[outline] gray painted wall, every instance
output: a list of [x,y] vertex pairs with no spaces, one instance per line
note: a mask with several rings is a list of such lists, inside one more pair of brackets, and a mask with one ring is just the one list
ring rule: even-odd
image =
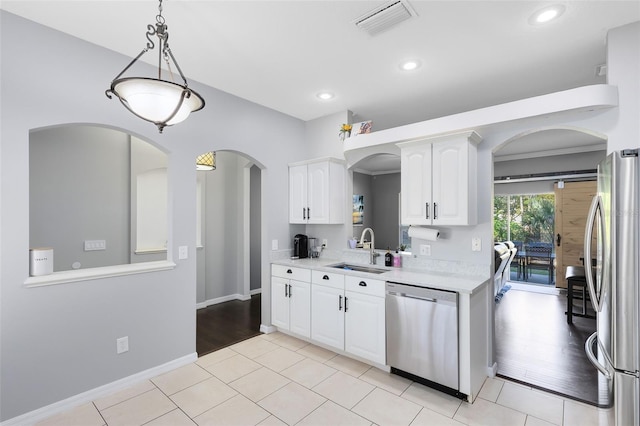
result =
[[[598,164],[606,155],[606,151],[593,151],[595,152],[582,153],[567,155],[552,156],[517,160],[495,162],[494,169],[495,176],[507,176],[540,173],[549,173],[596,169]],[[554,180],[544,180],[546,181],[526,182],[520,182],[504,184],[495,184],[494,187],[495,194],[507,195],[508,194],[529,194],[550,193],[554,191]]]
[[375,231],[375,249],[386,250],[388,246],[394,251],[399,245],[399,211],[400,173],[373,175],[357,172],[353,172],[353,194],[360,194],[365,196],[364,226],[353,226],[353,236],[359,239],[364,228],[370,227]]
[[261,247],[259,243],[259,239],[262,231],[261,224],[261,173],[259,168],[254,165],[250,170],[250,242],[250,290],[256,290],[262,288],[260,259],[261,257]]
[[[270,245],[263,245],[272,238],[286,243],[290,237],[287,215],[287,164],[307,157],[304,122],[192,81],[188,83],[207,100],[207,106],[179,126],[166,128],[161,136],[154,126],[136,118],[115,100],[108,100],[103,93],[115,74],[131,59],[0,10],[1,91],[2,95],[0,179],[1,206],[0,223],[0,281],[2,296],[0,302],[0,387],[2,391],[0,417],[2,421],[140,372],[195,353],[196,258],[195,241],[195,156],[210,149],[238,151],[249,157],[263,170],[262,195],[264,214],[262,218],[262,282],[268,282]],[[28,275],[29,222],[29,130],[68,123],[93,123],[123,130],[153,144],[169,154],[169,244],[167,257],[177,263],[173,270],[101,279],[28,289],[23,284]],[[115,339],[129,336],[130,352],[116,355]],[[270,324],[269,288],[263,296],[263,323]],[[188,246],[189,259],[177,260],[177,247]],[[153,75],[153,66],[138,66]]]
[[[130,200],[130,142],[127,134],[109,129],[81,126],[51,128],[31,133],[29,144],[29,243],[31,247],[52,247],[54,251],[54,271],[71,270],[73,262],[79,262],[83,268],[124,264],[129,263],[130,241],[129,227],[131,207]],[[94,251],[84,251],[84,240],[106,240],[106,250]]]
[[[373,227],[374,214],[372,184],[372,176],[367,174],[355,172],[353,174],[353,193],[348,195],[363,195],[364,199],[364,206],[363,225],[354,225],[352,236],[359,240],[363,230],[368,227]],[[346,241],[344,247],[348,247]],[[375,233],[378,229],[373,228]],[[349,214],[348,218],[352,218]]]
[[400,173],[394,173],[392,174],[383,174],[372,176],[372,186],[373,194],[372,198],[373,206],[373,227],[376,239],[376,247],[380,249],[385,249],[388,247],[395,251],[399,246],[399,213]]

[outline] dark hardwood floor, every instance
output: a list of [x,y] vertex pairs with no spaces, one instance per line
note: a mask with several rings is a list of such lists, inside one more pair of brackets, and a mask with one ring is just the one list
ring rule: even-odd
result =
[[[496,358],[498,365],[498,375],[593,405],[597,405],[597,371],[589,362],[584,351],[584,342],[595,331],[596,325],[595,319],[578,317],[573,317],[573,324],[569,325],[566,320],[566,294],[545,294],[511,289],[506,292],[495,310],[496,348]],[[576,305],[582,301],[576,301]]]
[[260,334],[261,310],[261,294],[256,294],[247,301],[241,301],[237,300],[221,303],[197,310],[197,320],[196,349],[199,357],[214,351],[250,338]]

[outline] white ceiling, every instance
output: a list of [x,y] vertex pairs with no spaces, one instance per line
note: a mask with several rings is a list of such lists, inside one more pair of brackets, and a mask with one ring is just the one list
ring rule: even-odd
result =
[[[374,131],[581,86],[606,82],[605,76],[596,76],[596,67],[605,63],[606,34],[609,29],[640,20],[640,1],[435,1],[407,0],[418,15],[373,37],[356,27],[353,20],[388,1],[273,1],[163,0],[163,14],[169,29],[172,51],[189,81],[197,81],[304,120],[309,120],[346,110],[354,111],[356,121],[372,119]],[[146,25],[154,23],[159,8],[156,0],[126,1],[109,0],[65,1],[4,1],[0,3],[2,9],[132,57],[138,54],[146,44]],[[553,3],[565,4],[566,10],[560,18],[547,24],[534,26],[528,23],[530,15]],[[417,58],[423,65],[413,72],[402,72],[398,65],[406,58]],[[335,93],[335,99],[321,102],[315,95],[323,89]],[[143,57],[152,64],[158,59],[153,50]],[[114,77],[122,70],[113,68]]]

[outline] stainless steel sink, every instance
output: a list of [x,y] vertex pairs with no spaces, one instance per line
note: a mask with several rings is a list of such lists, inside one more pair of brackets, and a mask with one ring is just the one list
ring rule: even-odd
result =
[[379,274],[389,272],[385,269],[373,267],[343,263],[338,263],[340,264],[328,265],[326,266],[330,267],[350,271],[364,272],[368,273]]

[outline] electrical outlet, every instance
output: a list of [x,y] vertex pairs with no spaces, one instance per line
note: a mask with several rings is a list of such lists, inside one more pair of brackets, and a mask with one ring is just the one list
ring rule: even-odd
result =
[[89,251],[106,250],[106,240],[85,240],[84,243],[84,251]]
[[117,354],[121,354],[128,351],[129,350],[128,335],[124,337],[119,338],[116,340],[117,346]]
[[271,247],[272,251],[278,250],[278,241],[279,240],[276,239],[272,240],[272,245]]
[[188,246],[179,246],[178,257],[181,260],[187,259],[188,257]]
[[420,255],[426,256],[430,256],[431,254],[431,246],[426,244],[421,244],[420,247]]
[[472,251],[481,251],[481,240],[479,237],[476,237],[472,238]]

